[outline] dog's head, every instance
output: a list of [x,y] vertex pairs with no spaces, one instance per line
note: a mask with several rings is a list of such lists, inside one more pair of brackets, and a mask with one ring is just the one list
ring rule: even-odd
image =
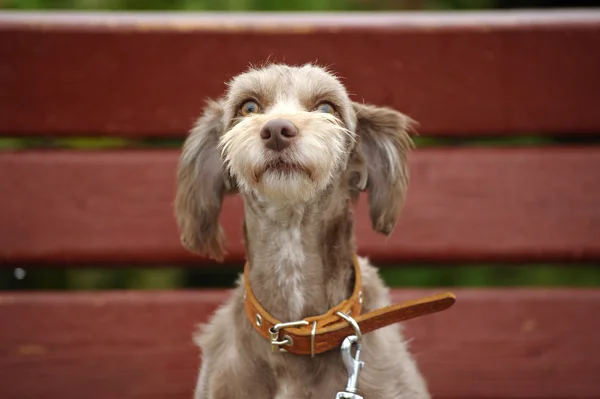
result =
[[386,234],[391,234],[403,203],[408,182],[407,153],[412,144],[407,132],[411,122],[409,118],[394,110],[352,102],[340,81],[328,71],[312,65],[296,67],[284,65],[269,65],[240,74],[230,82],[226,95],[219,102],[209,102],[206,109],[184,144],[178,171],[178,186],[175,206],[183,243],[189,250],[207,255],[218,260],[223,259],[223,234],[218,220],[222,201],[225,193],[238,191],[246,196],[277,205],[299,205],[313,200],[333,185],[341,186],[353,194],[366,189],[369,193],[370,211],[374,230]]

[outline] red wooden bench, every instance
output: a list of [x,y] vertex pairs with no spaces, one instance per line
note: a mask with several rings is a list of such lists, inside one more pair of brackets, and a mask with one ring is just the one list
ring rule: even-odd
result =
[[[380,264],[420,261],[453,264],[461,262],[598,262],[600,258],[600,147],[575,140],[600,138],[600,11],[587,12],[345,15],[310,16],[220,15],[49,15],[0,13],[0,135],[21,138],[104,137],[182,139],[208,96],[218,96],[224,89],[223,82],[252,63],[268,59],[293,63],[312,61],[334,66],[351,90],[369,102],[396,107],[420,121],[420,137],[444,138],[449,145],[460,139],[545,137],[545,146],[437,146],[417,149],[410,158],[412,179],[407,204],[396,232],[386,241],[372,233],[362,201],[356,228],[360,252]],[[229,294],[222,290],[0,293],[0,397],[5,398],[113,398],[191,398],[199,361],[191,336],[195,324],[203,321]],[[173,215],[174,180],[178,149],[137,148],[83,151],[40,149],[0,152],[0,261],[3,267],[182,264],[200,266],[209,263],[182,250]],[[600,289],[454,289],[459,301],[451,310],[405,323],[416,356],[436,399],[563,398],[600,398]],[[222,218],[229,237],[231,263],[244,260],[240,229],[242,216],[239,198],[228,198]],[[440,290],[394,290],[395,299],[409,299]]]

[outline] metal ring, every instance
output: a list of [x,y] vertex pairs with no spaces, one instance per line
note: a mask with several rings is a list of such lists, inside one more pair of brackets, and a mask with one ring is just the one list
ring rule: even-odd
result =
[[339,311],[335,313],[344,319],[354,328],[356,337],[357,339],[357,344],[361,344],[362,334],[360,328],[358,324],[355,319],[348,315],[340,311]]
[[311,357],[314,357],[315,355],[315,338],[317,322],[315,321],[314,321],[312,326],[311,333]]

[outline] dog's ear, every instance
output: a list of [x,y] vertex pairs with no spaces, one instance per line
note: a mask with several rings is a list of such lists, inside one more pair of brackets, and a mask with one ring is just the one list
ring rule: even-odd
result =
[[[354,179],[364,185],[358,189],[367,189],[369,200],[370,214],[373,230],[388,235],[392,232],[399,216],[405,199],[408,183],[408,171],[407,158],[409,150],[413,147],[413,143],[408,133],[412,126],[413,122],[408,116],[389,108],[353,103],[354,110],[357,116],[357,131],[358,140],[352,156],[359,164],[363,162],[363,172],[367,175]],[[361,170],[356,164],[354,169]]]
[[221,103],[209,101],[202,115],[196,123],[184,144],[179,162],[177,176],[177,186],[175,202],[175,212],[183,245],[190,251],[207,256],[221,262],[225,256],[224,235],[219,222],[219,217],[223,199],[225,194],[235,189],[229,176],[224,167],[217,147],[219,138],[223,131],[222,118],[223,111]]

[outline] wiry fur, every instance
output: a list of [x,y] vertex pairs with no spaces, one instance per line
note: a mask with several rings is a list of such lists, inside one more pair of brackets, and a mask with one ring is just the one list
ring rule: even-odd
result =
[[[242,74],[233,79],[225,96],[217,102],[211,102],[184,145],[178,176],[176,211],[183,241],[190,250],[221,260],[224,254],[222,233],[218,221],[221,201],[226,193],[238,190],[243,197],[245,210],[244,231],[247,257],[250,264],[250,282],[257,299],[270,314],[283,321],[293,321],[323,313],[350,296],[353,284],[352,258],[355,251],[352,202],[360,191],[368,191],[373,229],[387,235],[393,230],[405,197],[408,179],[406,159],[411,143],[407,130],[411,120],[394,110],[351,102],[342,84],[329,72],[315,66],[267,65]],[[271,398],[276,399],[333,399],[345,386],[347,375],[338,351],[334,350],[314,357],[270,352],[270,344],[253,329],[243,310],[244,290],[240,280],[230,299],[195,336],[204,355],[196,389],[195,399]],[[430,398],[426,387],[396,324],[364,335],[363,356],[366,365],[360,375],[359,388],[365,399],[417,399]],[[290,147],[279,153],[265,148],[259,133],[266,122],[275,118],[286,118],[295,125],[299,133]],[[389,304],[388,292],[374,267],[365,258],[360,258],[366,312]],[[238,109],[249,98],[261,106],[259,113],[241,117]],[[323,100],[335,105],[336,115],[315,112],[315,107]]]

